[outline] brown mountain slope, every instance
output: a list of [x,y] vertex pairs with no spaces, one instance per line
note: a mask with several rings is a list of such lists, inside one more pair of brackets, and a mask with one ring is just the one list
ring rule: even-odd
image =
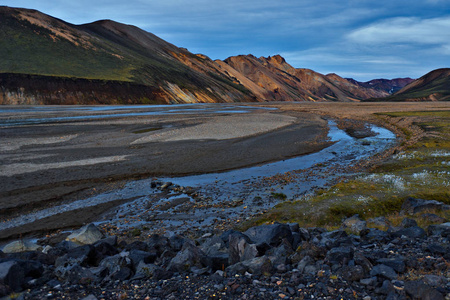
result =
[[221,67],[222,72],[234,78],[254,94],[267,101],[357,101],[373,97],[382,97],[387,95],[387,93],[364,88],[358,86],[334,74],[331,74],[326,76],[308,69],[297,69],[288,64],[283,57],[278,55],[258,58],[252,55],[241,55],[227,58],[224,62],[216,61]]

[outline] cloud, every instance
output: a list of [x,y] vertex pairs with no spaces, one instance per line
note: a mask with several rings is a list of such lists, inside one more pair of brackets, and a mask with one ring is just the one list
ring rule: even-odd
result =
[[426,44],[437,44],[446,45],[450,44],[450,16],[427,19],[421,19],[417,17],[401,17],[384,20],[380,22],[363,27],[353,31],[347,35],[347,39],[352,42],[363,44],[396,44],[403,43]]

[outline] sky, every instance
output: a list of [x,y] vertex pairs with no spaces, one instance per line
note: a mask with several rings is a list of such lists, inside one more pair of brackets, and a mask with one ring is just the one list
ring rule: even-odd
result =
[[252,54],[258,57],[281,54],[288,63],[297,68],[308,68],[324,74],[335,73],[343,77],[366,81],[377,78],[397,78],[406,77],[417,78],[436,68],[450,68],[450,0],[280,0],[276,1],[262,0],[126,0],[1,0],[0,5],[16,7],[32,8],[74,24],[81,24],[106,19],[137,26],[158,36],[179,47],[183,47],[194,53],[202,53],[213,59],[221,59],[242,54]]

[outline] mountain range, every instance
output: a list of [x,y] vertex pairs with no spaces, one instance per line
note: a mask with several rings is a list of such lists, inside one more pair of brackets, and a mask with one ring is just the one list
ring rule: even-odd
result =
[[[312,70],[295,68],[290,65],[279,55],[258,58],[252,55],[242,55],[230,57],[224,60],[213,60],[203,54],[195,54],[167,42],[152,34],[137,27],[106,20],[80,25],[74,25],[34,10],[0,6],[0,104],[137,104],[215,102],[314,101],[371,101],[382,98],[398,101],[407,99],[411,93],[423,100],[448,99],[448,69],[438,70],[440,74],[416,81],[408,78],[390,80],[380,79],[363,83],[352,79],[345,79],[335,74],[323,75]],[[444,89],[433,96],[426,95],[429,80],[439,80],[431,88]]]

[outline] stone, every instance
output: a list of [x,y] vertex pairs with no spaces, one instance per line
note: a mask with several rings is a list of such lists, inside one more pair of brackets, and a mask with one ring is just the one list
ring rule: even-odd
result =
[[377,277],[373,276],[375,277],[373,277],[362,279],[361,278],[360,283],[366,286],[375,286],[377,282]]
[[360,265],[363,269],[366,274],[368,274],[371,270],[373,268],[373,264],[371,263],[369,259],[366,258],[363,254],[359,252],[355,252],[354,254],[354,258],[353,258],[356,265]]
[[144,278],[151,278],[154,276],[155,272],[159,267],[153,264],[147,264],[142,261],[141,260],[136,268],[136,276],[141,275],[143,275]]
[[370,228],[371,229],[366,229],[361,231],[360,234],[361,238],[364,240],[372,242],[385,242],[389,240],[390,238],[389,234],[386,232],[378,229]]
[[311,265],[315,263],[313,259],[309,256],[306,256],[298,263],[297,268],[298,269],[300,273],[304,273],[305,267]]
[[81,299],[82,300],[97,300],[97,298],[93,295],[91,294]]
[[393,236],[396,237],[400,237],[404,236],[408,238],[416,239],[418,238],[422,238],[426,237],[426,233],[425,230],[420,227],[416,226],[412,226],[407,228],[401,229],[392,233]]
[[447,282],[447,278],[443,276],[435,275],[425,275],[423,279],[424,283],[428,284],[428,285],[437,288],[435,287],[440,287],[445,285]]
[[149,248],[153,248],[157,250],[158,254],[159,255],[170,248],[169,240],[167,237],[156,234],[154,234],[146,241]]
[[402,273],[406,271],[406,265],[404,260],[403,259],[395,258],[383,258],[377,260],[377,263],[385,265],[390,267],[399,273]]
[[289,225],[276,223],[274,224],[257,226],[251,228],[243,233],[250,238],[255,244],[266,244],[272,247],[275,247],[279,245],[283,239],[287,239],[289,243],[293,244],[292,243],[293,239],[292,235],[292,231],[290,229]]
[[359,234],[359,232],[365,229],[366,229],[367,223],[364,221],[360,219],[358,214],[344,220],[342,224],[341,228],[346,229],[355,234]]
[[85,282],[91,282],[96,280],[97,279],[90,270],[81,266],[77,265],[67,270],[66,271],[61,278],[63,278],[69,282],[75,284],[77,284]]
[[395,294],[395,289],[392,283],[388,280],[384,280],[382,285],[381,287],[376,289],[375,292],[378,294],[382,294],[386,295],[390,294],[394,292]]
[[419,215],[419,218],[425,221],[425,222],[434,223],[443,223],[448,222],[448,220],[435,214],[431,213],[424,213]]
[[450,236],[450,222],[449,222],[438,225],[430,225],[427,229],[428,234],[430,235],[447,237]]
[[426,284],[421,280],[417,280],[415,281],[406,281],[405,284],[405,288],[404,288],[407,295],[414,299],[427,300],[444,300],[445,298],[440,292]]
[[184,242],[185,244],[186,239],[183,237],[179,235],[174,235],[169,238],[169,246],[175,251],[179,251],[182,249]]
[[390,223],[386,218],[381,216],[381,217],[372,218],[367,220],[367,223],[373,226],[375,226],[382,230],[386,230],[390,227]]
[[18,292],[22,290],[22,287],[25,282],[25,272],[18,262],[13,260],[0,263],[0,283],[10,288],[13,292]]
[[125,249],[126,251],[135,250],[147,251],[150,248],[148,244],[144,242],[140,241],[134,241],[126,246]]
[[365,274],[363,267],[359,265],[355,265],[357,266],[346,266],[341,269],[339,273],[341,274],[342,278],[343,278],[348,281],[359,281],[364,278]]
[[266,256],[261,256],[263,257],[258,257],[242,262],[242,264],[246,267],[248,272],[255,275],[268,274],[270,274],[272,269],[272,264],[270,259]]
[[408,214],[415,214],[425,212],[429,212],[446,210],[450,210],[450,205],[447,205],[441,202],[434,200],[430,200],[418,199],[410,197],[410,198],[406,199],[402,205],[401,210],[401,212]]
[[84,226],[78,230],[75,231],[66,238],[67,241],[71,241],[82,245],[93,244],[100,240],[104,237],[103,233],[93,224],[89,224],[85,226]]
[[328,252],[326,256],[326,260],[330,262],[332,264],[337,264],[344,265],[348,263],[352,258],[353,260],[353,252],[354,252],[352,247],[348,247],[344,246],[345,247],[340,247],[334,248],[329,251]]
[[244,260],[252,259],[258,255],[257,245],[252,243],[251,242],[250,238],[243,234],[232,233],[228,236],[229,240],[228,244],[229,264],[231,265]]
[[108,269],[110,275],[114,274],[117,272],[119,272],[122,267],[128,267],[132,265],[132,261],[131,260],[128,256],[129,252],[123,252],[116,255],[104,258],[100,263],[99,266],[104,267]]
[[392,280],[397,279],[398,276],[394,269],[388,266],[381,264],[374,266],[370,273],[371,276],[381,276],[387,279],[388,279]]
[[130,251],[129,252],[129,256],[128,256],[131,260],[134,266],[136,266],[142,261],[147,264],[150,263],[154,263],[157,257],[157,253],[155,252],[150,252],[138,250],[134,250],[134,249]]
[[415,220],[408,218],[404,218],[401,223],[400,226],[403,228],[407,228],[411,227],[418,226],[417,222]]
[[116,247],[115,247],[108,242],[101,240],[94,245],[96,252],[103,257],[108,256],[112,256],[118,254],[119,252]]
[[444,246],[439,244],[433,243],[426,245],[426,249],[432,253],[433,254],[443,255],[448,253],[448,246]]
[[73,259],[76,259],[82,265],[97,265],[99,261],[100,261],[102,257],[99,257],[96,250],[94,246],[90,245],[83,245],[85,246],[80,246],[76,248],[70,249],[65,256],[65,257]]
[[203,267],[202,262],[206,257],[202,250],[199,248],[192,242],[188,241],[183,246],[182,250],[176,254],[176,256],[169,262],[168,270],[183,273],[188,271],[195,266],[201,268]]
[[19,240],[10,243],[4,246],[5,247],[1,250],[5,253],[16,253],[32,251],[37,251],[42,249],[42,247],[38,245],[33,242],[26,240]]

